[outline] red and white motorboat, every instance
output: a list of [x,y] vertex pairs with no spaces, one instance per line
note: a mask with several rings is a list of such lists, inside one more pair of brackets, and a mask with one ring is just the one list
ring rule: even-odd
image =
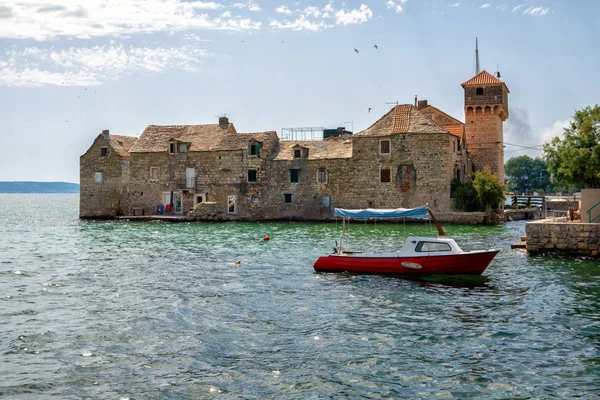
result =
[[[499,251],[495,249],[471,251],[463,251],[453,239],[447,238],[443,230],[427,206],[411,209],[375,210],[376,209],[354,210],[334,209],[334,215],[343,217],[343,230],[341,244],[336,246],[332,255],[319,257],[314,266],[316,272],[341,272],[414,275],[435,274],[460,274],[481,275]],[[397,251],[378,253],[365,253],[347,250],[347,235],[345,231],[347,219],[375,219],[407,218],[431,218],[438,229],[439,237],[429,237],[411,236],[407,238],[401,249]]]

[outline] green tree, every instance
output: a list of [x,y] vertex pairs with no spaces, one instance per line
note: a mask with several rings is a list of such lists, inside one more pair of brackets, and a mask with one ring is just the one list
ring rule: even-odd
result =
[[505,175],[510,178],[509,189],[520,192],[529,191],[550,191],[552,185],[550,179],[550,174],[548,171],[548,165],[546,161],[540,158],[533,159],[526,155],[510,158],[505,165]]
[[506,190],[506,186],[499,183],[496,175],[492,173],[489,166],[485,166],[483,170],[474,173],[473,183],[473,187],[477,193],[477,196],[481,202],[486,206],[486,211],[492,210],[497,210],[500,203],[504,201],[505,198],[504,193]]
[[589,106],[576,112],[569,126],[564,129],[564,139],[556,137],[544,145],[544,153],[548,164],[548,168],[557,182],[572,185],[578,185],[582,184],[587,187],[596,188],[600,187],[600,106]]
[[456,204],[457,208],[467,212],[480,211],[485,211],[485,206],[480,200],[478,196],[477,192],[473,186],[473,180],[469,180],[463,184],[459,182],[461,181],[454,182],[454,196],[456,200]]

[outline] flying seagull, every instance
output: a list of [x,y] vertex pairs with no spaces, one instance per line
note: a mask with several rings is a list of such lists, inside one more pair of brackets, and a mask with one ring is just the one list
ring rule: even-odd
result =
[[377,51],[378,47],[375,43],[374,47]]
[[358,55],[359,51],[359,50],[355,48],[354,47],[354,50]]
[[368,108],[368,112],[370,113],[372,108]]

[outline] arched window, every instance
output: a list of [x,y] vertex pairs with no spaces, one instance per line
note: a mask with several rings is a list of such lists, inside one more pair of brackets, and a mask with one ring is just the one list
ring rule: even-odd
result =
[[476,95],[483,95],[483,88],[477,88],[476,91]]

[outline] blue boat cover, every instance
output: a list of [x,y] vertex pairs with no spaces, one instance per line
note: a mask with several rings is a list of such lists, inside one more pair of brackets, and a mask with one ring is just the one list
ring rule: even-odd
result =
[[426,205],[417,208],[407,209],[403,208],[391,209],[359,209],[355,210],[335,208],[334,211],[334,216],[338,216],[361,220],[368,219],[377,219],[400,218],[406,218],[429,219],[428,206]]

